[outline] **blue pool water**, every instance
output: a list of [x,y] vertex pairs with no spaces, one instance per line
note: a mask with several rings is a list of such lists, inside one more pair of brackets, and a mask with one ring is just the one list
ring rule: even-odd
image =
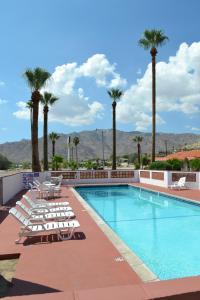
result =
[[135,188],[130,186],[98,186],[94,187],[77,187],[76,190],[118,235],[157,276],[162,280],[178,278],[197,275],[200,275],[200,206],[181,201],[173,197],[170,197],[142,189]]

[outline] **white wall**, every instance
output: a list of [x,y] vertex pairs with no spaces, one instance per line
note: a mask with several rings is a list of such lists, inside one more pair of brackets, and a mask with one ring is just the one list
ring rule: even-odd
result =
[[3,182],[3,204],[5,204],[14,196],[22,190],[23,190],[22,175],[21,173],[17,173],[19,174],[10,175],[2,178]]
[[[144,183],[163,187],[168,187],[168,172],[166,171],[162,171],[152,170],[154,171],[148,170],[140,170],[139,172],[145,171],[149,171],[150,173],[150,178],[146,178],[140,177],[139,180],[140,183]],[[164,180],[162,180],[152,179],[152,172],[164,173]]]
[[184,175],[185,174],[187,175],[189,173],[195,173],[196,175],[196,182],[190,182],[186,181],[186,186],[189,188],[196,189],[200,189],[200,172],[185,172],[179,171],[181,172],[177,171],[169,171],[168,173],[168,177],[169,185],[171,185],[175,182],[172,181],[172,173],[180,173]]

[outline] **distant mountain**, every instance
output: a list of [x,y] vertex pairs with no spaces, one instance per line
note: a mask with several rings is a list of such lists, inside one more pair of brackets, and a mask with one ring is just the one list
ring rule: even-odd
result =
[[[78,151],[79,159],[83,159],[102,158],[102,135],[101,130],[95,130],[91,131],[74,132],[69,135],[72,137],[78,136],[80,140],[80,144],[78,146]],[[185,148],[189,145],[200,145],[200,135],[188,133],[177,134],[169,133],[158,133],[157,136],[157,142],[156,140],[157,147],[156,151],[165,151],[165,141],[167,141],[167,147],[170,152],[173,149],[180,149]],[[143,153],[151,153],[151,134],[149,133],[136,132],[136,131],[131,132],[117,131],[117,155],[129,154],[137,151],[136,143],[133,142],[134,136],[139,135],[143,136],[144,139],[141,145]],[[23,140],[16,142],[8,142],[0,145],[0,153],[6,156],[10,161],[16,162],[31,161],[31,145],[30,140]],[[109,158],[112,153],[112,130],[108,129],[103,131],[104,135],[104,142],[105,158]],[[64,157],[67,157],[67,150],[66,146],[67,138],[69,134],[60,134],[60,137],[56,143],[56,152]],[[40,160],[42,158],[42,137],[39,141]],[[49,141],[49,157],[51,157],[51,141]]]

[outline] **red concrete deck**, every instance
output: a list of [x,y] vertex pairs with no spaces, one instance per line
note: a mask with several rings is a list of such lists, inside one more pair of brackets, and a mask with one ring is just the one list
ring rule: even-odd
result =
[[[61,201],[69,201],[81,225],[80,229],[73,240],[58,242],[52,242],[40,244],[38,238],[28,242],[26,240],[23,245],[17,245],[14,243],[20,226],[15,219],[10,216],[6,217],[0,225],[0,256],[15,253],[21,253],[13,281],[14,285],[9,291],[9,297],[4,298],[13,300],[22,299],[45,299],[94,300],[121,299],[131,300],[138,299],[144,300],[151,299],[200,299],[200,276],[175,280],[143,284],[125,261],[117,262],[114,259],[120,255],[115,248],[83,208],[70,190],[66,188],[62,188],[62,197]],[[195,197],[196,200],[200,200],[199,196],[200,192],[190,191],[191,197]],[[187,196],[181,191],[182,195],[189,198],[189,191],[185,191]],[[150,185],[151,189],[158,189]],[[172,194],[177,192],[170,191]],[[147,187],[149,185],[140,185]]]

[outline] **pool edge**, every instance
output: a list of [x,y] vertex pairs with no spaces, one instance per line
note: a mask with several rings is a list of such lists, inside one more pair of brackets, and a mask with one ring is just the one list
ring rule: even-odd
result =
[[109,226],[97,213],[80,195],[73,187],[70,188],[71,191],[75,196],[77,200],[81,203],[88,213],[98,226],[104,233],[118,251],[123,258],[129,265],[132,269],[144,283],[149,282],[160,281],[160,280],[145,264],[134,252],[134,251],[129,248],[119,237]]

